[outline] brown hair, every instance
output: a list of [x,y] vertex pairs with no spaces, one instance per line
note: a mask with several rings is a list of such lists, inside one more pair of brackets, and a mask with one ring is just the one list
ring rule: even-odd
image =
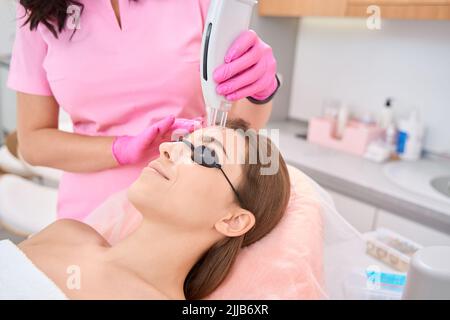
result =
[[[257,134],[255,130],[248,130],[249,124],[242,119],[228,120],[227,128],[244,130],[246,134],[246,160],[243,166],[243,177],[237,189],[243,208],[253,213],[255,217],[255,226],[245,234],[239,237],[229,237],[218,242],[210,248],[194,266],[190,271],[184,283],[184,292],[187,300],[200,299],[206,297],[214,291],[226,277],[241,248],[252,244],[265,236],[275,227],[282,217],[287,207],[290,195],[290,183],[288,171],[284,161],[279,151],[279,169],[277,173],[272,175],[261,175],[261,168],[265,166],[260,159],[261,154],[270,155],[277,149],[269,138]],[[250,151],[256,151],[257,157],[256,164],[251,164],[248,160]],[[256,148],[266,148],[262,150]]]
[[[55,38],[58,38],[58,34],[62,32],[65,26],[68,15],[68,7],[71,5],[75,5],[81,8],[80,13],[84,12],[84,5],[82,2],[74,0],[19,0],[19,4],[24,7],[27,15],[27,19],[23,25],[29,24],[30,30],[36,30],[39,24],[43,25],[53,34]],[[129,0],[137,2],[139,0]],[[77,31],[75,28],[73,32]]]

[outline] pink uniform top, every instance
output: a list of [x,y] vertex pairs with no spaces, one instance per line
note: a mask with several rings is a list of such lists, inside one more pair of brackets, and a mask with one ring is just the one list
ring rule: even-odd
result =
[[[31,32],[28,25],[21,27],[25,20],[23,7],[19,6],[17,30],[8,82],[8,86],[14,90],[35,95],[54,96],[60,106],[71,116],[75,133],[94,136],[136,135],[150,124],[168,115],[185,118],[193,118],[205,115],[205,108],[201,90],[199,68],[201,41],[209,0],[141,0],[137,1],[119,0],[122,29],[118,23],[110,0],[80,1],[85,5],[78,28],[70,41],[73,31],[67,28],[56,39],[47,28],[40,24],[38,30]],[[143,167],[148,163],[149,159],[143,163],[90,173],[64,173],[60,183],[57,209],[59,218],[83,219],[110,195],[126,188],[138,177]]]

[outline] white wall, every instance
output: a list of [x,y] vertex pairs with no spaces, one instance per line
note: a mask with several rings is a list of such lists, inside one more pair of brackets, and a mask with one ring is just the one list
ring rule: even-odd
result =
[[367,30],[365,19],[314,18],[304,18],[300,21],[297,39],[297,47],[290,112],[290,117],[304,119],[321,114],[324,101],[328,99],[337,99],[349,105],[353,105],[358,114],[365,110],[376,112],[381,108],[386,97],[394,97],[398,103],[394,105],[397,116],[403,116],[413,107],[419,107],[428,128],[426,148],[435,151],[450,151],[450,21],[427,21],[383,20],[382,30],[376,31]]
[[0,53],[9,52],[12,46],[14,40],[15,18],[15,9],[13,0],[1,0],[0,3]]
[[252,27],[260,36],[267,43],[273,48],[275,56],[277,60],[278,72],[282,77],[283,83],[274,100],[271,120],[284,120],[288,118],[289,108],[292,88],[292,84],[291,80],[293,76],[293,63],[295,60],[296,38],[297,36],[299,19],[295,18],[286,18],[260,17],[255,8],[255,13],[252,22]]
[[[15,5],[13,0],[0,0],[0,54],[5,54],[11,52],[14,39],[15,25]],[[6,89],[7,70],[1,67],[0,72],[0,121],[2,129],[5,129],[12,132],[16,126],[16,110],[15,93],[8,89]]]

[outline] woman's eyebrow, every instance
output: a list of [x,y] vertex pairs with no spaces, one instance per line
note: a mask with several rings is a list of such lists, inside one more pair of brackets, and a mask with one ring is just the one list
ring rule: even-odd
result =
[[224,147],[222,143],[218,140],[213,137],[204,135],[203,137],[202,135],[202,142],[209,143],[213,143],[215,144],[222,149],[227,159],[228,159],[228,157]]

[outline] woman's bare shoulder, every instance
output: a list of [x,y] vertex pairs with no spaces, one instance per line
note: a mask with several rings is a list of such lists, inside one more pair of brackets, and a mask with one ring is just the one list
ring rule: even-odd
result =
[[70,219],[61,219],[51,224],[41,231],[35,234],[20,244],[21,245],[32,245],[48,241],[57,242],[64,244],[76,245],[79,244],[95,244],[108,246],[107,241],[93,228],[86,224],[76,220]]

